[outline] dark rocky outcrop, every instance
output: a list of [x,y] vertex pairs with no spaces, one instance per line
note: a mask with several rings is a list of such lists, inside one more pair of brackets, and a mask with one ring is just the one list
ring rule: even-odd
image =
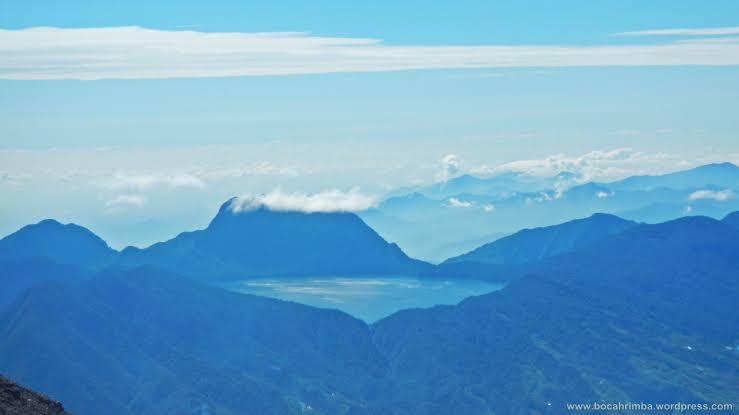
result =
[[62,404],[34,391],[21,386],[0,375],[0,415],[70,415],[64,409]]

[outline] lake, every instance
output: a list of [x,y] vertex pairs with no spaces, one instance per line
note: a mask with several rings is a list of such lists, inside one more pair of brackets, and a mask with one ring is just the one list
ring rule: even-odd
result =
[[442,304],[455,304],[467,297],[499,290],[504,285],[489,282],[470,280],[433,280],[402,276],[389,277],[316,277],[251,279],[227,283],[224,287],[233,291],[270,297],[297,302],[317,307],[338,309],[370,323],[403,309],[429,307]]

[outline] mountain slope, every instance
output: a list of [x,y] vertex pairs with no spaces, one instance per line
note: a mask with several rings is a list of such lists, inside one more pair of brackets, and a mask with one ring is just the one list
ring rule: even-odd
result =
[[389,244],[353,213],[308,213],[289,211],[274,211],[263,207],[241,212],[234,212],[230,206],[230,202],[226,202],[206,229],[181,234],[172,240],[156,244],[143,250],[128,247],[122,253],[118,263],[128,266],[148,264],[200,279],[222,279],[267,276],[390,274],[417,274],[431,265],[409,258],[396,244]]
[[46,397],[36,392],[23,387],[0,375],[0,414],[7,415],[69,415],[60,403],[53,401]]
[[95,269],[109,264],[117,253],[100,238],[86,228],[73,224],[64,225],[52,219],[47,219],[36,224],[28,225],[0,240],[0,260],[23,260],[45,258],[57,263],[74,265],[85,268]]
[[362,213],[363,219],[388,240],[397,241],[411,257],[437,262],[465,253],[478,245],[468,245],[466,241],[478,240],[490,235],[509,235],[521,229],[546,226],[588,216],[597,213],[608,213],[639,222],[657,223],[689,215],[701,215],[719,218],[739,208],[739,167],[729,163],[704,165],[693,169],[657,176],[635,176],[615,182],[605,183],[582,182],[582,177],[564,173],[552,178],[533,178],[518,174],[506,174],[480,179],[464,176],[426,188],[413,189],[425,195],[425,200],[418,196],[393,194],[374,210]]
[[739,268],[739,232],[709,218],[688,218],[659,225],[641,225],[597,242],[584,250],[549,259],[539,273],[513,282],[499,292],[468,299],[456,306],[402,311],[373,325],[375,343],[387,358],[394,373],[391,404],[409,414],[482,413],[530,414],[535,413],[563,413],[570,402],[710,402],[739,402],[739,392],[732,386],[739,383],[738,326]]
[[416,192],[431,198],[444,198],[461,194],[497,196],[518,192],[530,192],[544,190],[568,184],[576,180],[576,175],[569,172],[563,172],[551,177],[540,177],[521,172],[509,171],[481,177],[465,174],[443,181],[420,187],[399,189],[391,193],[388,197],[393,197]]
[[320,413],[344,413],[349,407],[365,405],[358,397],[370,397],[381,388],[386,365],[371,342],[369,328],[362,322],[338,311],[317,309],[293,303],[225,291],[147,268],[142,268],[129,272],[110,271],[82,284],[50,284],[33,287],[0,317],[0,370],[29,385],[60,398],[76,413],[139,414],[210,413],[219,414],[269,413],[274,414],[300,413],[308,403]]
[[75,266],[63,264],[58,264],[47,259],[42,258],[16,261],[8,260],[0,261],[0,284],[2,284],[2,290],[0,290],[0,309],[15,300],[16,297],[25,290],[37,284],[49,281],[77,281],[86,279],[90,276],[90,272]]
[[722,219],[722,223],[723,222],[738,229],[739,229],[739,211],[737,211],[729,214]]
[[147,268],[124,272],[109,271],[83,283],[38,285],[30,289],[0,316],[0,370],[37,389],[52,394],[77,413],[140,414],[210,413],[215,414],[269,413],[370,414],[559,414],[568,402],[739,402],[739,340],[735,331],[739,324],[739,231],[719,221],[702,217],[691,217],[656,225],[639,225],[570,252],[545,259],[535,273],[515,281],[499,292],[467,299],[458,305],[402,311],[369,326],[341,312],[224,291]]
[[688,189],[697,188],[714,185],[724,188],[736,188],[739,183],[739,167],[729,162],[703,165],[690,169],[662,175],[646,176],[634,176],[615,182],[604,185],[615,190],[648,190],[663,187],[675,189]]
[[587,218],[574,220],[558,225],[532,229],[526,229],[484,245],[470,252],[457,257],[448,259],[445,263],[466,262],[473,262],[489,264],[519,264],[535,262],[548,257],[575,250],[610,235],[621,232],[636,225],[636,223],[609,214],[595,214]]

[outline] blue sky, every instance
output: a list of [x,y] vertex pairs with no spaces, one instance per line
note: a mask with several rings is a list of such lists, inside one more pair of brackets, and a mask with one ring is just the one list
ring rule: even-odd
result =
[[711,2],[675,0],[626,0],[590,2],[586,0],[566,1],[406,1],[402,2],[383,0],[368,2],[313,1],[308,5],[302,1],[276,1],[272,2],[163,0],[155,2],[140,0],[121,2],[39,0],[32,2],[2,0],[1,4],[0,27],[17,28],[39,26],[80,27],[123,26],[134,25],[162,29],[190,28],[205,31],[244,31],[248,32],[305,31],[325,35],[375,37],[395,43],[515,43],[604,42],[610,33],[657,28],[735,26],[739,7],[734,0],[716,0]]
[[[225,197],[281,190],[287,192],[357,191],[377,197],[396,187],[438,180],[444,156],[454,155],[460,172],[486,174],[523,159],[541,175],[553,171],[552,160],[598,179],[672,170],[711,161],[739,161],[737,108],[739,104],[739,2],[653,1],[368,2],[360,5],[343,2],[141,1],[115,2],[77,1],[0,2],[0,110],[0,235],[47,216],[88,225],[118,246],[133,243],[141,245],[180,230],[202,226]],[[666,29],[688,29],[677,33],[631,33]],[[123,232],[136,226],[149,231]],[[220,37],[208,34],[233,32]]]

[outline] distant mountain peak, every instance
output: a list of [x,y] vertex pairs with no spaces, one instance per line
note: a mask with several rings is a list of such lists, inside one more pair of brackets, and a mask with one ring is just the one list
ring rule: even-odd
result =
[[0,259],[9,259],[18,260],[42,258],[46,258],[59,263],[95,268],[109,263],[116,253],[104,240],[85,227],[74,224],[63,224],[53,219],[46,219],[37,223],[26,226],[0,240]]
[[[591,215],[588,219],[597,220],[609,220],[619,222],[631,222],[616,215],[608,213],[602,213],[598,212]],[[575,221],[582,220],[587,220],[585,219],[575,219]]]
[[731,162],[720,162],[718,163],[712,163],[704,165],[698,167],[696,168],[711,169],[722,169],[735,170],[739,170],[739,166]]
[[48,218],[49,219],[44,219],[38,222],[36,225],[43,226],[64,226],[63,224],[58,221],[54,219]]
[[606,184],[609,188],[624,190],[648,190],[658,188],[687,189],[694,189],[712,185],[722,187],[735,188],[739,182],[739,167],[730,162],[722,162],[703,165],[688,169],[660,175],[650,175],[632,176],[622,180]]
[[357,215],[351,212],[338,210],[336,211],[307,211],[296,209],[277,209],[272,207],[265,203],[261,203],[257,199],[244,201],[240,198],[234,197],[223,203],[215,216],[210,223],[209,228],[220,226],[222,224],[246,223],[256,218],[261,218],[261,220],[281,220],[278,218],[299,217],[316,217],[320,216],[329,217],[349,217],[356,218],[357,221],[361,221]]
[[587,218],[577,219],[553,226],[522,230],[509,236],[499,239],[460,256],[448,259],[445,263],[462,262],[474,262],[494,264],[519,264],[535,262],[550,257],[577,249],[609,236],[637,226],[636,222],[630,221],[611,214],[603,213],[596,213]]
[[148,264],[202,279],[226,279],[258,276],[336,275],[414,273],[430,265],[409,258],[396,245],[388,243],[354,213],[338,211],[334,212],[306,212],[294,210],[277,210],[261,205],[242,210],[232,208],[236,199],[228,199],[221,207],[206,229],[183,233],[175,238],[141,250],[127,249],[121,254],[122,265],[133,266]]

